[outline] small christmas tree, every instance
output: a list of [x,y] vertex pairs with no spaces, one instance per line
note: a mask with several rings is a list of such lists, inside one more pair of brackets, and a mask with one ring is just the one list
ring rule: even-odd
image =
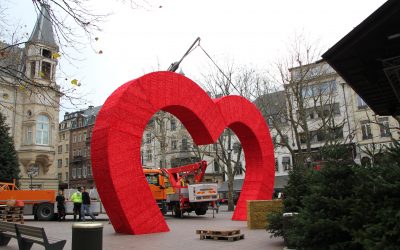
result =
[[0,182],[12,182],[14,179],[19,180],[19,175],[20,171],[18,161],[17,154],[15,150],[13,139],[9,134],[9,128],[5,122],[6,120],[4,115],[0,112]]

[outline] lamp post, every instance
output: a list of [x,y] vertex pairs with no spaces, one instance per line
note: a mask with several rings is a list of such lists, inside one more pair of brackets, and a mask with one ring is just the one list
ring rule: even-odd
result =
[[30,190],[32,190],[33,184],[33,173],[32,172],[28,172],[28,177],[30,177]]
[[35,165],[31,167],[27,172],[27,174],[30,179],[30,188],[32,191],[33,187],[33,177],[38,175],[38,166]]

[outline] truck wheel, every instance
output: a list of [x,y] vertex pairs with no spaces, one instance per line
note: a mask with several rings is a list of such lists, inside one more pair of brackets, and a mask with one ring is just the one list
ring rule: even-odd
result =
[[195,209],[196,216],[197,215],[205,215],[207,211],[207,208],[203,207],[199,207]]
[[36,211],[36,215],[39,221],[48,221],[53,219],[54,215],[54,207],[52,204],[48,203],[44,203],[39,205]]
[[161,210],[162,214],[162,215],[166,215],[167,213],[167,208],[165,204],[164,203]]

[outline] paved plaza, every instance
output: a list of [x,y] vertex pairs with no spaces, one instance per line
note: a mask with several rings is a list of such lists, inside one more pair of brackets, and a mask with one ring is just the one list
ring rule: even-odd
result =
[[[106,215],[101,215],[97,218],[104,224],[103,235],[103,249],[108,250],[133,249],[154,250],[170,249],[183,250],[227,249],[266,250],[279,250],[283,249],[283,240],[279,238],[269,238],[269,234],[264,230],[248,230],[246,222],[240,221],[231,221],[232,212],[226,212],[226,206],[222,206],[219,213],[213,218],[211,211],[203,216],[196,216],[193,212],[189,217],[186,213],[184,219],[175,218],[168,213],[165,217],[171,232],[164,233],[141,235],[130,235],[116,234],[111,224],[109,224]],[[54,237],[67,240],[65,250],[71,249],[72,241],[72,216],[67,216],[67,221],[63,222],[52,221],[48,222],[39,222],[34,220],[28,216],[24,224],[29,225],[44,227],[47,234]],[[199,236],[194,232],[199,229],[240,229],[245,235],[245,239],[232,242],[219,240],[200,240]],[[18,245],[16,239],[12,239],[7,247],[2,247],[1,250],[7,250],[18,249]],[[32,250],[43,249],[41,245],[33,244]]]

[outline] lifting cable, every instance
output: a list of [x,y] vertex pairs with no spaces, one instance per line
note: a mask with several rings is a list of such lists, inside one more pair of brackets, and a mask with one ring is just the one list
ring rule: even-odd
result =
[[[205,50],[200,44],[201,39],[198,37],[186,52],[179,61],[173,63],[169,66],[168,71],[170,71],[174,72],[178,69],[180,64],[186,56],[187,56],[198,47],[202,48],[201,49],[205,54],[211,61],[220,72],[228,81],[231,86],[240,94],[240,92],[236,86],[234,85],[230,79],[216,63],[212,58]],[[196,44],[197,42],[197,46]]]

